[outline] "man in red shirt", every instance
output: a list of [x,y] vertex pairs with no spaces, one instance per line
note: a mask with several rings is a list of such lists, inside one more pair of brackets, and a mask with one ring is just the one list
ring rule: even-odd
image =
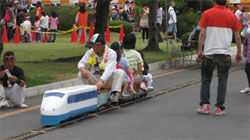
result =
[[215,112],[217,116],[225,114],[225,108],[224,106],[226,93],[228,74],[229,70],[231,66],[231,48],[230,50],[232,40],[233,32],[236,41],[237,47],[236,61],[239,62],[241,61],[241,39],[239,33],[240,28],[241,30],[241,25],[239,21],[235,15],[231,12],[227,10],[225,6],[226,4],[226,0],[215,0],[214,2],[215,6],[212,8],[205,11],[202,15],[200,22],[201,31],[199,36],[198,59],[202,60],[202,65],[201,74],[202,80],[200,98],[200,107],[197,111],[202,114],[209,114],[210,96],[210,84],[212,79],[213,73],[214,68],[217,67],[218,75],[217,103],[215,104],[216,108]]

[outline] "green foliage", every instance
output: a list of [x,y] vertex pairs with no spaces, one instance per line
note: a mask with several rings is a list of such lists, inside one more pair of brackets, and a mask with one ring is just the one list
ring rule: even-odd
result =
[[199,12],[188,12],[190,13],[186,13],[178,16],[177,19],[177,20],[178,36],[182,36],[185,33],[190,32],[192,31],[194,27],[196,27],[199,21],[200,17],[200,16]]
[[187,42],[188,40],[188,38],[191,33],[192,32],[188,32],[184,33],[181,37],[181,39],[183,42]]
[[[129,33],[133,31],[133,27],[132,24],[126,21],[114,20],[110,21],[109,22],[109,26],[118,26],[122,24],[123,24],[124,31],[125,35],[127,33]],[[117,32],[119,33],[120,32],[120,28],[111,28],[110,31]]]
[[[68,6],[46,6],[42,7],[43,10],[44,11],[50,16],[53,11],[55,11],[56,12],[59,19],[58,29],[61,30],[68,30],[72,28],[72,26],[75,22],[76,13],[78,12],[79,8],[80,7]],[[34,21],[34,19],[35,9],[31,11],[30,14],[32,21]]]

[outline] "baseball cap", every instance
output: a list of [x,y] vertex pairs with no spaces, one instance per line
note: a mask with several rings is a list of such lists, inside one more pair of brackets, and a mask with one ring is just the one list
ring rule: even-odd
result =
[[105,44],[105,40],[104,35],[96,33],[96,34],[93,35],[90,41],[92,45],[104,45]]

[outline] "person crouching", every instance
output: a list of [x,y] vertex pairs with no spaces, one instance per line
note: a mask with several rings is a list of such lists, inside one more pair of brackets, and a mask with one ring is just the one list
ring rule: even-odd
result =
[[1,89],[1,93],[4,92],[4,95],[1,95],[2,98],[0,99],[5,100],[4,98],[5,98],[11,102],[15,107],[19,107],[24,108],[28,107],[25,103],[24,105],[25,96],[25,92],[26,84],[24,78],[24,73],[22,69],[16,66],[15,67],[16,59],[14,53],[10,51],[8,51],[4,54],[3,58],[4,66],[3,64],[0,68],[0,79],[4,90],[2,91]]
[[78,77],[81,81],[83,85],[96,85],[98,89],[103,88],[111,88],[111,92],[110,97],[111,100],[117,102],[118,100],[118,92],[121,92],[122,84],[126,82],[125,78],[125,73],[120,69],[116,69],[116,63],[117,65],[116,58],[117,60],[116,52],[111,49],[106,45],[104,35],[100,34],[94,34],[90,41],[91,41],[92,45],[92,48],[88,50],[82,58],[78,63],[79,73],[78,72]]

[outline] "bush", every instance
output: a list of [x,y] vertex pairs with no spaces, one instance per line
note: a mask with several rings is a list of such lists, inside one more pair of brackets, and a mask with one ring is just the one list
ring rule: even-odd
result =
[[[50,16],[53,10],[54,11],[56,12],[59,19],[58,29],[61,30],[68,30],[72,28],[72,26],[75,22],[75,18],[77,13],[79,9],[79,7],[75,6],[45,6],[44,5],[43,10]],[[88,23],[90,26],[90,22],[95,20],[94,19],[94,17],[93,13],[90,13],[88,8],[87,7],[88,17]],[[30,15],[32,22],[34,21],[35,9],[30,12]]]
[[190,32],[186,32],[188,33],[184,33],[181,37],[181,39],[183,42],[187,42],[190,34],[192,33]]
[[[122,24],[123,24],[124,32],[125,34],[129,33],[133,31],[133,27],[132,24],[126,21],[114,20],[110,21],[109,22],[109,26],[118,26]],[[119,33],[120,32],[120,28],[110,28],[110,31],[117,32]]]
[[178,31],[177,35],[180,37],[184,34],[188,32],[191,32],[197,25],[199,21],[200,17],[200,16],[199,12],[190,12],[192,13],[187,13],[177,16],[177,27]]

